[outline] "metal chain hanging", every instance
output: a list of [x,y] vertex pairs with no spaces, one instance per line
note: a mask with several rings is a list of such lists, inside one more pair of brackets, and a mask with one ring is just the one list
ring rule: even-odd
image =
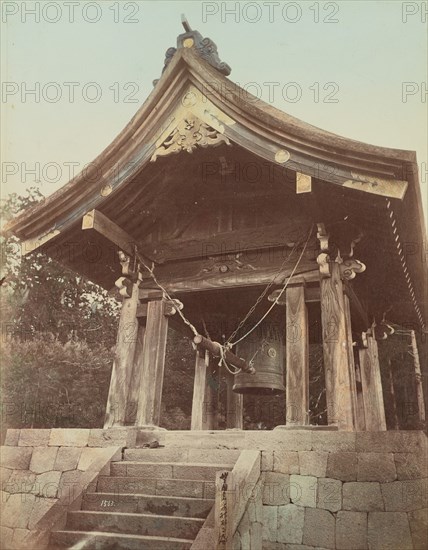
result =
[[[225,350],[230,349],[243,340],[256,329],[269,314],[278,302],[295,273],[306,250],[314,226],[312,225],[308,234],[305,244],[294,267],[286,281],[278,296],[268,310],[256,324],[240,338],[233,343],[232,340],[253,313],[258,305],[263,299],[282,271],[286,264],[291,258],[301,242],[295,244],[289,256],[283,262],[277,272],[245,316],[231,335],[223,345],[219,343],[220,353],[220,358],[219,365],[223,364],[228,371],[232,374],[237,374],[241,369],[233,371],[227,363],[225,357]],[[141,257],[138,252],[136,245],[135,248],[135,257],[138,257],[141,264],[149,273],[154,282],[162,292],[164,296],[174,304],[174,300],[170,295],[164,286],[158,281],[154,272],[154,262],[150,268]],[[200,335],[194,325],[189,321],[177,306],[176,310],[183,321],[190,329],[195,337]]]

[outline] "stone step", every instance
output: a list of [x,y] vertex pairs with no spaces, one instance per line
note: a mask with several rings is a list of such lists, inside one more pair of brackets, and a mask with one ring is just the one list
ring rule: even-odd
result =
[[74,531],[63,530],[51,533],[51,547],[68,549],[74,547],[80,550],[181,550],[190,550],[193,540],[188,540],[169,537],[156,537],[89,531],[91,532]]
[[216,472],[222,470],[227,470],[229,471],[233,469],[233,464],[190,463],[166,462],[139,462],[129,461],[111,462],[110,469],[111,476],[124,476],[139,477],[151,479],[167,478],[172,479],[204,480],[215,480]]
[[204,523],[204,519],[184,517],[114,512],[84,511],[70,511],[67,516],[67,520],[66,529],[73,531],[91,531],[117,533],[134,534],[149,536],[172,537],[190,540],[195,538],[200,529]]
[[152,462],[156,461],[163,462],[184,462],[207,463],[215,464],[220,463],[235,463],[239,457],[241,451],[237,450],[217,449],[179,448],[181,447],[167,447],[154,449],[146,448],[125,449],[124,454],[124,460],[128,461],[145,461]]
[[214,499],[209,499],[193,498],[136,494],[100,493],[85,493],[82,502],[82,510],[95,511],[107,511],[137,513],[154,514],[172,516],[206,518],[214,504]]
[[142,477],[120,476],[103,476],[99,475],[96,492],[111,492],[133,494],[141,494],[163,496],[190,497],[194,498],[211,499],[215,498],[215,481],[190,480],[180,479],[151,479]]

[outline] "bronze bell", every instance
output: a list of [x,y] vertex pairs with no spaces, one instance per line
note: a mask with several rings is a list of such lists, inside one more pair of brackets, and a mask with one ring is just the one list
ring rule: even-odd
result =
[[242,394],[275,395],[285,392],[284,381],[285,348],[283,331],[280,328],[277,323],[270,322],[265,320],[258,329],[237,345],[236,355],[245,359],[253,365],[256,370],[255,374],[249,374],[242,372],[235,375],[234,382],[233,391]]

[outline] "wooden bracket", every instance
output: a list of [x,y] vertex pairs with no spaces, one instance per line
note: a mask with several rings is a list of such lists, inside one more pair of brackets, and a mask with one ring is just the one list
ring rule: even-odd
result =
[[318,265],[321,278],[326,278],[331,276],[330,267],[330,257],[328,253],[329,249],[329,236],[326,230],[324,223],[317,223],[317,239],[319,240],[321,252],[316,259]]
[[329,236],[326,230],[325,225],[324,223],[317,223],[317,237],[320,243],[320,248],[322,252],[327,252],[329,248]]
[[361,273],[366,270],[366,266],[361,261],[351,258],[344,260],[339,255],[336,261],[339,265],[340,273],[342,280],[351,280],[355,278],[357,273]]
[[121,277],[116,280],[115,285],[119,290],[119,294],[124,297],[129,299],[132,295],[133,289],[133,284],[134,284],[129,278],[125,277]]

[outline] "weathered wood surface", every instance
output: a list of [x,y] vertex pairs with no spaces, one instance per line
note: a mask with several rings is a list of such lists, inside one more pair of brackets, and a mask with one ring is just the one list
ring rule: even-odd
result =
[[343,286],[340,276],[339,265],[335,262],[331,262],[330,268],[331,276],[320,280],[321,294],[321,312],[326,392],[328,424],[337,424],[340,430],[354,430],[353,398],[351,391],[351,383],[349,370],[348,333],[346,325]]
[[134,425],[136,421],[136,418],[141,380],[141,366],[144,349],[145,335],[146,329],[145,324],[140,324],[139,322],[137,330],[137,339],[130,383],[130,390],[128,396],[126,414],[126,425]]
[[312,190],[312,177],[298,172],[296,174],[296,192],[297,194],[304,193],[310,193]]
[[134,257],[136,245],[140,253],[142,252],[142,247],[124,230],[99,211],[95,209],[85,214],[82,220],[82,230],[93,230],[102,235],[120,249],[131,257]]
[[357,431],[365,431],[366,429],[365,413],[364,402],[364,398],[362,389],[361,376],[361,371],[359,363],[356,369],[357,402]]
[[219,373],[211,359],[207,371],[206,392],[203,422],[203,429],[211,430],[218,429],[218,409]]
[[[242,256],[228,255],[224,257],[211,258],[204,260],[192,260],[155,266],[155,273],[157,278],[169,292],[192,292],[200,290],[207,290],[251,286],[267,284],[276,276],[275,284],[281,285],[291,273],[299,257],[298,251],[291,255],[289,250],[285,255],[279,250],[276,254],[266,250],[257,252],[254,256],[246,254]],[[298,277],[301,281],[312,282],[318,281],[318,268],[313,250],[308,250],[302,258],[292,280],[295,282]],[[149,289],[156,289],[155,284],[146,271],[143,270],[143,280],[140,286],[140,292]],[[286,258],[287,260],[279,273],[279,271]]]
[[[304,295],[305,303],[316,302],[320,302],[320,289],[319,284],[316,286],[308,286],[304,285],[303,281],[297,278],[297,280],[293,277],[291,284],[295,285],[299,284],[304,286]],[[286,292],[281,289],[276,289],[268,295],[268,300],[271,302],[275,302],[278,298],[277,305],[286,305]],[[316,283],[319,283],[318,279]]]
[[351,318],[350,303],[348,296],[344,292],[344,309],[347,338],[348,363],[349,369],[350,389],[352,402],[353,422],[356,429],[358,429],[362,426],[362,422],[360,423],[358,416],[357,391],[356,384],[356,376],[353,346],[353,342]]
[[415,334],[415,330],[411,330],[411,346],[413,358],[415,374],[416,384],[416,390],[418,405],[418,416],[421,423],[425,422],[425,408],[422,377],[420,364],[419,353]]
[[209,354],[201,350],[196,351],[194,386],[192,403],[191,424],[191,430],[211,430],[218,429],[218,391],[219,385],[217,373]]
[[165,361],[165,356],[168,327],[168,319],[164,314],[164,304],[162,300],[148,302],[146,327],[143,351],[141,355],[140,365],[141,375],[136,422],[136,426],[159,425]]
[[353,321],[353,328],[355,325],[355,328],[362,332],[367,330],[370,325],[368,317],[366,308],[365,308],[356,294],[351,284],[347,280],[344,283],[344,291],[346,295],[349,299],[351,313]]
[[230,429],[234,428],[239,429],[243,429],[243,395],[235,392],[233,390],[234,379],[233,375],[228,375],[226,381],[227,386],[226,407],[226,427]]
[[308,317],[305,301],[305,290],[303,285],[295,285],[287,288],[285,293],[286,297],[286,424],[308,425],[309,421],[309,350]]
[[229,230],[198,239],[188,239],[164,241],[144,244],[144,251],[151,258],[160,263],[180,259],[200,257],[206,258],[209,256],[244,253],[251,250],[281,247],[293,247],[295,243],[303,239],[310,226],[310,221],[304,218],[296,218],[274,225],[265,225],[261,227],[242,229],[233,231]]
[[380,371],[376,338],[367,335],[367,348],[359,349],[362,389],[364,404],[365,422],[367,431],[382,431],[386,430],[386,422]]
[[199,430],[208,429],[207,417],[208,397],[209,390],[207,387],[208,381],[207,376],[209,368],[209,357],[207,353],[201,350],[196,350],[195,365],[195,370],[192,405],[191,422],[191,430]]
[[138,323],[136,315],[138,302],[138,285],[134,283],[131,297],[123,299],[119,322],[115,353],[111,376],[104,426],[106,428],[125,425],[128,398],[132,381],[132,377],[134,365],[134,359],[138,333]]

